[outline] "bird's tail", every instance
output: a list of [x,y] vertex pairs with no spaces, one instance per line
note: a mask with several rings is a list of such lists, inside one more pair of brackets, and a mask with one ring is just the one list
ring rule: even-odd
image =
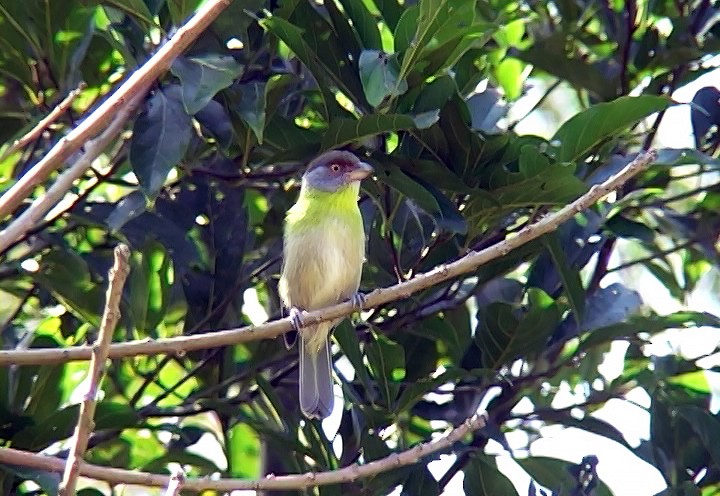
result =
[[[330,345],[328,333],[324,333],[323,342],[317,343],[303,337],[299,339],[300,352],[299,371],[299,390],[300,406],[304,415],[309,418],[324,418],[330,415],[333,407],[334,398],[333,391]],[[320,329],[306,329],[305,332],[319,333]]]

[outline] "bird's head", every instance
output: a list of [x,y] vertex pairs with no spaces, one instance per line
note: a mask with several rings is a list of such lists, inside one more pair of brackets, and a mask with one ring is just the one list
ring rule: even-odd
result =
[[328,192],[336,192],[349,185],[357,184],[373,172],[373,167],[362,161],[353,153],[346,151],[329,151],[315,158],[309,165],[303,176],[303,186]]

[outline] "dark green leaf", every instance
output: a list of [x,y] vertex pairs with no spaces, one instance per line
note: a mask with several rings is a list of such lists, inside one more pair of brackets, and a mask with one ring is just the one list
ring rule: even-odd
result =
[[371,389],[372,382],[363,361],[363,356],[360,347],[360,343],[355,330],[346,320],[334,330],[333,335],[338,342],[344,354],[349,360],[355,371],[356,375],[367,389]]
[[486,496],[505,495],[509,496],[518,494],[510,480],[497,468],[494,457],[480,454],[473,454],[468,463],[463,471],[464,475],[463,488],[466,495],[481,496]]
[[392,408],[399,392],[400,384],[405,375],[405,362],[404,351],[402,347],[396,343],[381,335],[373,333],[373,339],[368,345],[366,349],[366,355],[372,374],[377,382],[382,396],[388,408]]
[[236,110],[243,120],[252,130],[256,137],[259,144],[263,144],[263,138],[265,126],[266,110],[266,87],[265,83],[259,82],[251,82],[237,87],[241,93],[241,97]]
[[339,0],[348,16],[352,21],[352,23],[359,36],[364,48],[378,50],[382,49],[382,43],[376,20],[368,10],[363,1],[349,0]]
[[691,406],[679,406],[676,411],[677,415],[681,416],[686,420],[697,435],[705,448],[710,454],[716,466],[720,466],[720,421],[714,416],[707,411],[697,407]]
[[562,281],[563,287],[573,312],[575,320],[579,323],[583,321],[585,307],[585,293],[580,276],[580,272],[569,264],[558,237],[555,233],[550,233],[542,237],[543,244],[550,254],[555,266]]
[[185,112],[179,100],[175,98],[172,91],[168,94],[164,91],[158,91],[148,100],[146,108],[137,119],[133,128],[133,136],[130,147],[130,162],[143,190],[148,197],[153,198],[161,189],[169,173],[183,158],[193,132],[191,119]]
[[233,57],[216,54],[210,54],[202,56],[188,57],[179,57],[173,63],[171,70],[181,81],[183,105],[187,113],[192,115],[204,108],[219,91],[230,86],[242,71],[242,67]]
[[167,6],[171,16],[173,23],[177,26],[184,24],[185,20],[193,13],[200,2],[199,0],[167,0]]
[[357,120],[341,118],[334,119],[328,128],[323,138],[323,149],[329,149],[339,147],[357,141],[361,141],[366,138],[380,134],[415,128],[420,124],[427,125],[422,119],[418,125],[417,118],[409,115],[397,114],[372,114],[361,117]]

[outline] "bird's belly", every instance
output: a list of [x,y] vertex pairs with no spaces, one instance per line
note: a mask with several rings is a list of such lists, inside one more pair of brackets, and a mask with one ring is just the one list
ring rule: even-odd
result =
[[285,304],[290,307],[297,307],[307,310],[317,309],[347,299],[358,290],[364,255],[364,236],[362,232],[356,234],[346,223],[336,222],[327,222],[301,232],[287,235],[285,240],[286,244],[285,257],[280,290]]

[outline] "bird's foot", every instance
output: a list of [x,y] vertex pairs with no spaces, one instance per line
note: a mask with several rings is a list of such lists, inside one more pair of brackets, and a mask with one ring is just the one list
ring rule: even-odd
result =
[[350,300],[352,304],[353,308],[359,311],[363,311],[364,307],[366,303],[366,297],[364,293],[360,292],[356,292],[351,296]]
[[356,324],[362,322],[361,312],[362,312],[366,303],[366,295],[360,292],[356,292],[351,296],[350,301],[353,307],[353,309],[357,311],[357,319],[353,314],[353,324]]
[[298,332],[298,333],[302,333],[302,329],[304,326],[303,316],[308,313],[295,307],[292,307],[289,313],[289,317],[294,330]]

